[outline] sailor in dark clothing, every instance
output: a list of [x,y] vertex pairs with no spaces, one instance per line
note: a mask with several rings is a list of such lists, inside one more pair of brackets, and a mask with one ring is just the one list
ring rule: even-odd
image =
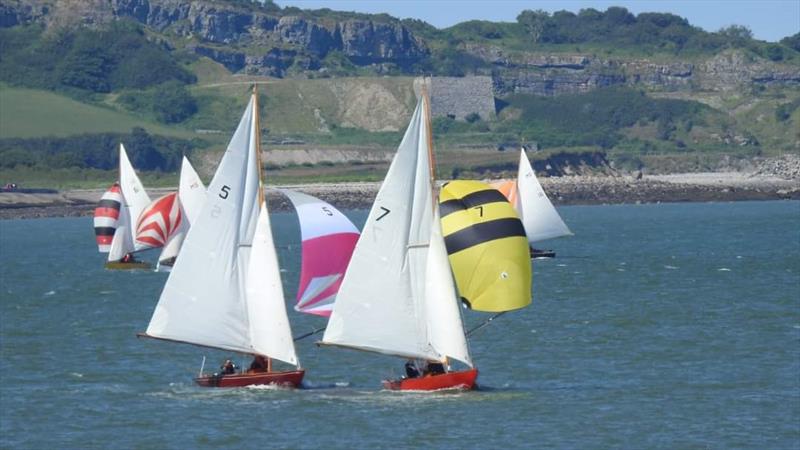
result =
[[427,364],[424,371],[425,374],[436,375],[445,373],[445,369],[442,363],[437,361],[432,361]]
[[405,364],[406,377],[409,378],[416,378],[420,376],[420,373],[416,366],[415,362],[412,360],[408,360]]
[[251,364],[249,368],[249,372],[262,372],[267,371],[268,367],[268,363],[267,358],[261,355],[255,355],[254,359]]
[[223,364],[220,369],[220,373],[223,374],[234,374],[236,370],[236,367],[233,362],[229,359],[227,359]]

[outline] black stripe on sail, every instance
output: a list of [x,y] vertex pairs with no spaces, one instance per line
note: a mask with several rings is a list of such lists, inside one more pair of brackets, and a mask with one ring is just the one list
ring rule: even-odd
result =
[[508,237],[520,236],[525,237],[525,231],[519,218],[505,218],[473,225],[453,233],[445,237],[445,243],[448,254],[453,254],[465,249],[490,241]]
[[119,201],[106,199],[101,199],[96,207],[101,208],[111,208],[117,210],[119,210],[121,205]]
[[440,204],[440,214],[442,218],[449,214],[485,204],[499,202],[506,202],[508,201],[504,195],[495,189],[488,189],[471,193],[461,198],[457,199],[448,200]]
[[98,236],[113,236],[115,232],[115,228],[111,227],[95,227],[95,235]]

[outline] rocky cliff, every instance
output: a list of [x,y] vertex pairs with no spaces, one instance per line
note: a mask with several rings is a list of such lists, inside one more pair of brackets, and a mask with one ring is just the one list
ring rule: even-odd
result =
[[[348,64],[370,68],[373,73],[414,73],[425,69],[424,61],[432,55],[427,43],[399,21],[389,16],[281,9],[273,4],[230,0],[0,0],[0,26],[6,27],[29,22],[41,22],[51,26],[93,26],[117,19],[127,19],[139,22],[162,36],[176,49],[185,49],[215,60],[233,72],[280,77],[293,76],[323,75],[343,60]],[[465,41],[455,49],[483,63],[477,74],[492,77],[494,94],[526,93],[549,95],[584,92],[609,85],[629,85],[662,90],[733,90],[744,86],[789,85],[800,86],[800,69],[796,65],[782,64],[754,57],[742,51],[727,51],[711,57],[695,57],[691,61],[667,62],[641,58],[619,58],[589,54],[548,54],[532,51],[509,50],[498,46]]]

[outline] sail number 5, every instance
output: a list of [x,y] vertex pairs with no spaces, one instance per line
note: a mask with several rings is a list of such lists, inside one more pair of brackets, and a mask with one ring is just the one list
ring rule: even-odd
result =
[[219,194],[219,197],[222,199],[227,199],[229,195],[230,187],[226,185],[223,185]]

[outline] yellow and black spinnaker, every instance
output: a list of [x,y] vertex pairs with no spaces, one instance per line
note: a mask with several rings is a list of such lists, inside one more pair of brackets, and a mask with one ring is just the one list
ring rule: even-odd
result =
[[503,194],[485,183],[477,181],[457,180],[443,185],[440,195],[440,209],[442,228],[449,258],[458,289],[463,301],[474,310],[493,312],[509,311],[524,307],[531,303],[531,264],[528,243],[523,226],[514,209]]

